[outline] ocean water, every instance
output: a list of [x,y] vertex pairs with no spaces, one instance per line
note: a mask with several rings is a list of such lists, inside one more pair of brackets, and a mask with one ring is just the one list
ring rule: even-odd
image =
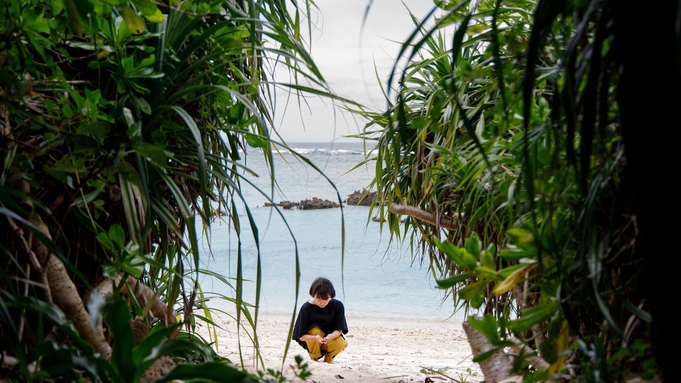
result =
[[[388,247],[389,236],[385,228],[381,232],[379,224],[370,220],[368,207],[352,207],[310,210],[281,210],[282,218],[273,207],[264,206],[268,200],[255,187],[270,193],[270,184],[264,161],[258,153],[248,153],[245,165],[261,175],[252,186],[244,186],[242,192],[249,205],[258,229],[262,275],[260,309],[267,312],[292,313],[309,297],[308,288],[313,279],[318,276],[327,277],[333,282],[339,299],[345,304],[347,316],[362,315],[385,317],[405,317],[446,319],[453,315],[451,299],[443,301],[444,293],[437,288],[426,262],[422,267],[418,253],[414,262],[407,246],[394,242]],[[373,169],[364,167],[349,171],[363,160],[362,142],[356,143],[292,143],[291,147],[303,154],[329,177],[338,189],[338,194],[327,180],[308,165],[297,161],[289,152],[275,158],[275,176],[283,193],[275,193],[272,200],[276,203],[286,200],[295,202],[315,197],[332,201],[345,200],[349,194],[367,187],[373,178]],[[235,277],[237,269],[237,236],[228,223],[214,222],[209,237],[203,239],[202,267],[228,277]],[[257,248],[250,228],[242,216],[242,268],[245,282],[243,300],[255,304],[255,288],[257,257]],[[203,290],[234,297],[233,289],[214,278],[204,276],[200,280]],[[212,299],[208,305],[227,309],[234,307],[228,302]],[[296,303],[296,246],[301,277]],[[341,250],[341,218],[345,219],[345,255]]]

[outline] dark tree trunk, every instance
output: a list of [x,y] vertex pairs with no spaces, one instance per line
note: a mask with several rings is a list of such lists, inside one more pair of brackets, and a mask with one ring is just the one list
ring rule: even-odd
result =
[[679,111],[681,107],[681,75],[677,53],[679,45],[675,31],[678,18],[676,1],[642,2],[626,1],[618,4],[620,12],[616,15],[617,35],[623,53],[618,98],[621,114],[621,124],[627,163],[627,179],[633,198],[639,232],[635,251],[645,262],[646,268],[644,285],[652,313],[652,340],[656,360],[663,373],[664,382],[681,382],[677,361],[679,341],[675,299],[678,285],[679,259],[676,235],[678,212],[675,187],[678,170],[674,160],[679,151],[676,131],[681,123]]

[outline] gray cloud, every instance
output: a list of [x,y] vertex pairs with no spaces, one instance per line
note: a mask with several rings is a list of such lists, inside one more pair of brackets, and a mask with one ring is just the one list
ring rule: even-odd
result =
[[[317,26],[313,32],[311,46],[312,56],[334,91],[340,95],[377,108],[386,106],[375,73],[377,69],[382,80],[386,81],[402,42],[407,39],[414,29],[414,25],[409,16],[408,9],[419,18],[425,17],[435,5],[430,1],[424,0],[374,0],[362,34],[361,24],[369,0],[316,0],[320,11],[312,15],[312,22]],[[353,121],[351,116],[344,116],[340,110],[336,110],[336,117],[330,103],[311,97],[308,106],[302,106],[300,113],[296,105],[289,108],[283,119],[278,115],[276,127],[288,141],[328,142],[345,135],[357,133],[365,121]]]

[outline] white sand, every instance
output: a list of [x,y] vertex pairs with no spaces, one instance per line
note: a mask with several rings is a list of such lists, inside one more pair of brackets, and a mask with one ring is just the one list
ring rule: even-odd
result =
[[420,319],[405,317],[347,317],[349,331],[345,338],[349,344],[345,351],[338,355],[332,364],[311,361],[305,350],[292,341],[285,360],[282,364],[292,314],[260,313],[257,330],[261,355],[266,369],[260,363],[256,366],[253,346],[246,331],[241,333],[241,358],[239,352],[235,320],[224,315],[214,319],[223,328],[218,330],[218,353],[237,364],[242,364],[251,371],[269,369],[283,371],[288,381],[300,381],[294,374],[290,366],[295,364],[295,355],[301,355],[313,375],[306,381],[317,383],[339,382],[342,378],[346,382],[380,382],[393,383],[424,382],[428,377],[434,382],[481,382],[483,378],[478,365],[472,362],[472,355],[460,322],[452,319],[447,320]]

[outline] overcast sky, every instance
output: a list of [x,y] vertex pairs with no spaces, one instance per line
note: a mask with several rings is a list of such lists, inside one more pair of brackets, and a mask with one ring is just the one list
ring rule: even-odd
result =
[[[317,24],[317,30],[313,31],[312,56],[334,91],[340,95],[377,108],[385,109],[386,102],[381,92],[375,73],[375,65],[383,81],[386,81],[399,51],[400,45],[415,30],[407,9],[421,20],[435,7],[431,0],[374,0],[361,38],[361,24],[369,0],[317,0],[316,4],[321,10],[312,16],[313,24]],[[365,122],[335,108],[327,101],[308,97],[308,105],[303,105],[299,110],[295,99],[291,98],[290,104],[283,117],[279,115],[274,124],[287,142],[316,142],[349,141],[341,137],[358,133]],[[284,98],[280,93],[277,108],[283,110]]]

